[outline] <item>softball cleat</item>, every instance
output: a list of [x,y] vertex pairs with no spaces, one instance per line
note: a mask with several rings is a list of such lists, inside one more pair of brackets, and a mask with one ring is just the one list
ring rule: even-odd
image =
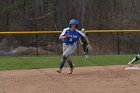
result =
[[74,67],[75,69],[75,64],[73,64],[73,68],[70,68],[70,70],[68,74],[72,74],[73,72]]
[[129,67],[133,67],[133,65],[130,61],[128,64]]
[[56,72],[61,73],[62,69],[57,69]]
[[70,68],[70,70],[68,74],[72,74],[73,72],[73,68]]

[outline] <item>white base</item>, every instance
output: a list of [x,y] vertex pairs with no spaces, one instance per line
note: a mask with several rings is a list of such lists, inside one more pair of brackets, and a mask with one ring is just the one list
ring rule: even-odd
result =
[[126,67],[125,70],[140,70],[140,67]]

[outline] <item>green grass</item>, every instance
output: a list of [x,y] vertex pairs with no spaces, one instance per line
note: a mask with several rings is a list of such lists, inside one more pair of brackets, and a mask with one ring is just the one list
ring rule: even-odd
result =
[[[19,57],[6,57],[1,56],[0,59],[0,70],[6,70],[21,69],[25,69],[42,68],[54,68],[59,67],[59,63],[60,63],[61,56],[35,56]],[[133,57],[135,57],[135,55],[93,55],[95,56],[90,56],[89,58],[85,60],[86,59],[82,56],[72,56],[72,60],[75,65],[76,63],[76,66],[97,66],[114,65],[121,65],[129,63],[127,62],[131,60],[132,60]],[[67,66],[69,65],[64,65]]]

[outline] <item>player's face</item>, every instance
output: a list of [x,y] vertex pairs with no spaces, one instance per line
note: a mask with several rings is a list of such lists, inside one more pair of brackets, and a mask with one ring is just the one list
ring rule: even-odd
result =
[[72,24],[71,27],[72,30],[75,30],[76,29],[76,25],[74,24]]

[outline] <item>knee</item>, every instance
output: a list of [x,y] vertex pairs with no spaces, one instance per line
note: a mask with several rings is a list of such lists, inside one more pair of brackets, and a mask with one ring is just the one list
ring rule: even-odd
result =
[[61,63],[65,63],[67,58],[68,57],[62,56]]
[[67,63],[70,64],[73,62],[71,60],[67,60]]
[[63,53],[62,58],[67,58],[67,56],[68,55],[64,54]]

